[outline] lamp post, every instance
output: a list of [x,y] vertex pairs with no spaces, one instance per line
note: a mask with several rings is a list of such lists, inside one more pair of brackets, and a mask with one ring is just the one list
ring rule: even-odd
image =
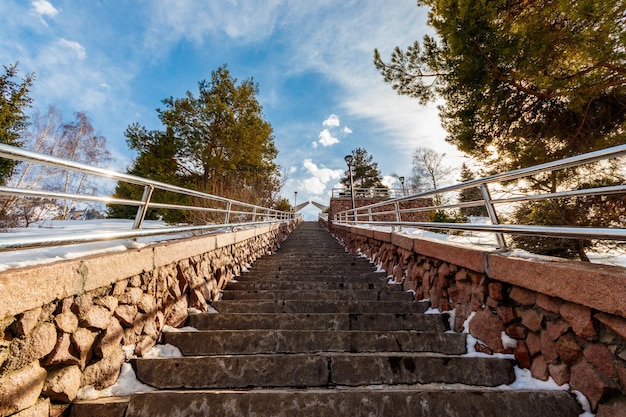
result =
[[344,158],[348,166],[349,170],[350,183],[351,199],[353,217],[356,222],[355,201],[354,183],[353,180],[353,166],[352,164],[354,159],[352,155],[346,155]]
[[294,218],[296,217],[297,205],[297,193],[299,192],[295,191],[294,192],[294,209],[293,207],[294,213]]
[[401,184],[402,188],[402,192],[403,196],[406,196],[405,182],[405,178],[406,177],[402,176],[398,178]]

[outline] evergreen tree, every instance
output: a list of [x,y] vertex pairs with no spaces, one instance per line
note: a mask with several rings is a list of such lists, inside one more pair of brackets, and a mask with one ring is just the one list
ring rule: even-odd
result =
[[[356,148],[351,154],[353,158],[352,165],[353,179],[355,189],[386,188],[382,183],[382,176],[378,167],[378,163],[373,161],[373,156],[368,153],[366,149],[362,148]],[[349,170],[346,170],[343,177],[340,181],[343,186],[348,189],[350,188],[350,181]]]
[[[482,200],[483,198],[481,190],[477,187],[460,190],[458,198],[459,202],[468,202]],[[463,216],[471,216],[484,217],[488,216],[487,210],[485,206],[481,205],[482,206],[468,207],[461,208],[460,211]],[[460,182],[466,182],[475,179],[475,175],[467,165],[464,162],[461,167],[460,176]]]
[[[28,95],[34,79],[34,74],[29,74],[19,82],[14,79],[18,74],[18,63],[8,66],[3,66],[4,70],[4,74],[0,74],[0,143],[3,143],[14,146],[21,146],[22,143],[20,139],[21,132],[28,126],[28,116],[23,112],[29,107],[32,100]],[[16,162],[11,160],[0,158],[0,185],[4,185],[13,172]]]
[[[383,61],[379,52],[374,52],[374,64],[398,93],[416,98],[423,104],[439,97],[446,100],[440,115],[448,134],[447,140],[461,150],[480,160],[494,172],[521,168],[568,157],[626,142],[626,30],[623,18],[626,12],[626,3],[616,0],[491,1],[482,3],[471,0],[418,0],[418,5],[430,7],[429,24],[437,31],[438,39],[428,35],[403,51],[396,47],[388,63]],[[624,181],[619,169],[609,171],[597,164],[596,169],[587,167],[549,172],[526,179],[530,190],[549,192],[586,187],[585,182],[607,183]],[[523,205],[512,220],[519,223],[532,220],[537,224],[584,225],[589,219],[581,209],[582,200],[576,199],[553,206],[542,204]],[[583,261],[585,244],[578,244],[577,254]],[[548,253],[552,253],[546,245],[531,245]],[[520,237],[515,239],[523,248],[527,238]],[[579,205],[571,211],[568,204]],[[615,214],[604,223],[617,219]]]
[[[447,140],[463,151],[500,170],[515,169],[607,147],[625,141],[626,85],[626,27],[623,23],[626,3],[614,0],[568,0],[512,2],[506,1],[477,2],[473,0],[419,0],[417,4],[430,7],[428,23],[436,29],[440,40],[427,35],[422,43],[416,42],[405,51],[396,47],[388,64],[383,61],[379,52],[375,51],[374,62],[385,78],[398,93],[417,98],[422,104],[441,96],[447,103],[440,109],[444,126],[449,133]],[[562,172],[535,177],[535,187],[554,191],[555,184],[572,173]]]
[[[129,172],[138,175],[216,195],[261,205],[271,206],[274,202],[279,185],[279,167],[273,162],[278,152],[274,144],[271,125],[263,119],[262,108],[257,99],[258,87],[251,79],[238,82],[224,65],[213,72],[210,81],[204,80],[199,83],[197,97],[189,90],[183,98],[168,98],[163,100],[164,108],[156,110],[165,129],[150,131],[136,124],[130,126],[126,132],[127,142],[139,155]],[[120,185],[116,193],[119,198],[140,195],[141,191],[132,186]],[[211,216],[200,215],[196,212],[184,213],[185,221],[200,223],[212,220]],[[174,198],[189,202],[187,198],[162,193],[155,195],[155,201],[170,202]],[[112,209],[111,215],[129,215],[129,209]]]

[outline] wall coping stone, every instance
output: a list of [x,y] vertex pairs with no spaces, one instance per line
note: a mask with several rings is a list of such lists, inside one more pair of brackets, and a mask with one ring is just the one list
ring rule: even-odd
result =
[[63,299],[112,284],[120,280],[184,259],[214,250],[226,246],[242,242],[280,228],[280,224],[271,224],[254,228],[190,238],[159,242],[137,249],[129,249],[125,251],[85,256],[81,258],[0,271],[0,319],[27,311],[59,299]]
[[[490,278],[578,304],[610,314],[626,317],[626,268],[618,266],[595,264],[543,256],[533,256],[524,258],[506,252],[474,245],[461,244],[394,232],[373,231],[373,239],[388,243],[395,243],[400,247],[406,246],[406,238],[413,240],[413,251],[417,254],[437,259],[481,273],[485,273]],[[364,228],[345,226],[332,226],[344,232],[363,235]]]
[[513,256],[505,256],[501,254],[489,254],[488,259],[488,275],[494,279],[505,282],[601,311],[619,316],[626,317],[626,268],[615,266],[596,264],[552,258],[548,260],[543,258],[521,258]]

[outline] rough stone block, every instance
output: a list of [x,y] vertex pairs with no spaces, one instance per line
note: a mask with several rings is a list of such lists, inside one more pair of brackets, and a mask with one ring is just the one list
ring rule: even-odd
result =
[[84,369],[87,363],[91,360],[93,351],[92,348],[96,338],[97,334],[96,332],[93,332],[85,328],[80,328],[71,336],[71,340],[75,350],[76,350],[79,360],[79,365],[81,369]]
[[49,354],[54,348],[57,341],[57,334],[56,327],[51,323],[42,323],[33,329],[31,334],[22,338],[14,339],[9,346],[9,355],[3,366],[3,371],[12,371],[17,370],[29,364],[34,361],[42,358]]
[[543,315],[535,310],[531,309],[527,309],[521,311],[522,324],[527,327],[530,331],[534,332],[538,332],[542,329]]
[[73,401],[75,399],[81,384],[82,373],[78,366],[70,366],[51,371],[46,379],[43,390],[43,394],[54,401],[66,403]]
[[618,374],[613,364],[614,360],[613,356],[605,344],[598,343],[593,343],[584,348],[583,355],[588,362],[603,374],[611,378],[617,378]]
[[34,329],[38,322],[43,308],[39,307],[34,309],[27,311],[20,315],[19,319],[15,322],[15,328],[18,335],[23,336],[27,335]]
[[504,330],[504,325],[501,319],[487,308],[479,309],[469,325],[469,330],[471,334],[484,343],[492,350],[495,352],[501,353],[506,350],[503,345],[501,335]]
[[570,376],[570,371],[569,367],[565,364],[549,364],[548,368],[550,376],[551,376],[557,385],[561,386],[569,382]]
[[566,320],[572,327],[576,334],[584,338],[595,337],[596,335],[596,331],[593,324],[591,316],[591,309],[582,305],[571,303],[564,303],[560,309],[560,313],[564,320]]
[[566,364],[572,364],[578,361],[583,355],[581,347],[578,344],[575,337],[572,334],[568,333],[559,338],[556,343],[556,347],[560,358]]
[[609,328],[624,339],[626,339],[626,318],[622,317],[615,316],[603,313],[597,313],[594,317],[599,321]]
[[518,286],[514,286],[509,293],[509,297],[518,303],[522,305],[528,306],[532,306],[536,304],[536,300],[537,296],[536,293],[525,289]]
[[593,410],[597,407],[598,403],[607,398],[620,392],[619,387],[605,376],[601,374],[590,364],[585,360],[581,360],[571,368],[570,386],[574,389],[581,391],[588,399]]
[[78,318],[72,312],[68,311],[60,314],[55,317],[54,321],[58,329],[66,333],[74,333],[78,328]]
[[539,379],[543,381],[547,381],[549,376],[548,368],[548,364],[545,359],[542,355],[539,355],[533,359],[530,370],[533,377]]
[[82,377],[81,386],[93,385],[96,390],[101,390],[115,383],[119,375],[122,365],[125,360],[125,353],[120,349],[118,352],[106,357],[95,363],[86,367]]
[[11,417],[49,417],[51,413],[50,414],[51,405],[49,399],[39,401],[34,405],[15,414]]
[[0,378],[0,415],[5,416],[18,412],[32,406],[36,403],[44,385],[47,373],[45,369],[40,366],[38,362],[33,362],[16,371],[7,373]]
[[45,363],[47,366],[66,365],[72,365],[81,363],[78,357],[78,354],[73,348],[71,341],[71,335],[67,333],[61,333],[53,350],[46,359]]

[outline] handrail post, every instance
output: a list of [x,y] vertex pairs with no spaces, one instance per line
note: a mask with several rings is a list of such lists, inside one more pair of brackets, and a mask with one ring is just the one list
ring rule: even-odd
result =
[[230,215],[231,207],[231,203],[229,200],[226,205],[226,211],[224,223],[227,224],[230,222]]
[[[397,201],[395,202],[394,203],[394,207],[396,220],[397,222],[401,222],[401,216],[399,207],[399,203]],[[402,231],[402,226],[400,225],[398,225],[398,231]]]
[[256,217],[257,209],[255,206],[253,209],[252,218],[252,222],[255,222],[256,221]]
[[372,222],[373,221],[373,217],[371,208],[368,208],[368,216],[369,222]]
[[145,185],[142,197],[142,205],[138,207],[138,208],[132,228],[133,229],[140,229],[147,213],[149,203],[154,190],[154,187],[151,185]]
[[[492,202],[491,197],[489,190],[485,183],[480,184],[480,188],[490,220],[494,225],[499,223],[495,207]],[[502,249],[506,249],[507,247],[503,234],[498,232],[496,235],[499,247]]]

